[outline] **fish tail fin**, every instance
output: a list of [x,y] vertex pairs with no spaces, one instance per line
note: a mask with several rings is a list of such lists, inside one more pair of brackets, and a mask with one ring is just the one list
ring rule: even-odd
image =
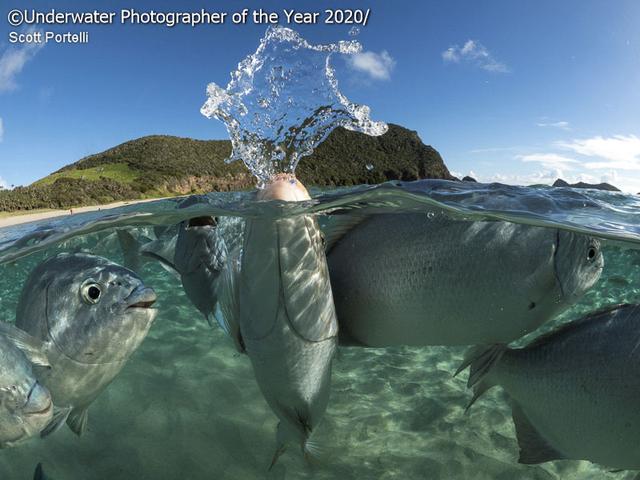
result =
[[303,444],[303,456],[305,460],[308,465],[317,465],[320,461],[323,451],[320,445],[309,437]]
[[484,346],[473,347],[467,354],[462,364],[456,373],[456,375],[469,366],[470,366],[470,371],[467,383],[467,388],[473,388],[474,393],[472,398],[465,408],[465,414],[479,397],[485,392],[495,385],[488,375],[496,364],[498,363],[508,348],[505,344],[496,344],[488,347]]
[[38,463],[34,472],[33,480],[46,480],[47,478],[44,473],[42,463]]

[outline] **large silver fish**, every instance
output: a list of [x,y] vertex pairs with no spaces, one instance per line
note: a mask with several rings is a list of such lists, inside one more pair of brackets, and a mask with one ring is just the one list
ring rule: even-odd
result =
[[440,212],[381,214],[361,218],[345,217],[352,228],[336,235],[335,228],[328,228],[328,261],[342,341],[376,347],[395,345],[462,345],[507,343],[533,330],[575,302],[598,280],[604,264],[600,244],[596,239],[560,230],[494,221],[472,221],[454,220]]
[[51,422],[53,411],[52,399],[49,391],[38,382],[31,365],[48,366],[48,360],[44,354],[41,343],[34,339],[24,332],[2,321],[0,325],[0,448],[11,447],[39,434]]
[[[313,453],[313,445],[308,439],[325,413],[330,391],[331,365],[337,342],[337,323],[321,233],[315,217],[307,215],[288,218],[253,218],[247,219],[239,281],[239,324],[242,340],[252,364],[258,384],[268,404],[280,420],[277,430],[277,448],[272,465],[290,443],[301,447],[305,457]],[[310,199],[306,190],[293,176],[279,176],[258,193],[258,200],[274,200],[297,201]]]
[[501,385],[511,399],[513,419],[520,448],[520,463],[533,464],[560,459],[588,460],[608,467],[620,469],[640,469],[640,410],[637,405],[640,394],[640,305],[623,305],[608,308],[566,325],[539,338],[524,348],[513,349],[497,346],[476,355],[472,353],[466,363],[471,363],[469,385],[474,387],[474,401],[485,391],[495,385]]
[[60,410],[55,420],[44,433],[50,433],[65,420],[74,433],[81,434],[86,427],[88,407],[115,377],[146,336],[157,312],[152,306],[157,296],[135,273],[104,258],[86,254],[67,254],[63,253],[46,260],[34,269],[24,285],[16,313],[16,326],[43,342],[44,349],[52,368],[38,373],[38,378],[51,392],[54,403]]

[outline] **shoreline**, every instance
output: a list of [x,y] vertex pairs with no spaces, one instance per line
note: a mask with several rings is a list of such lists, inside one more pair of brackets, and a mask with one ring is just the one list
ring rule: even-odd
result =
[[[73,215],[81,213],[103,210],[107,210],[124,206],[160,200],[167,198],[175,198],[173,197],[161,197],[157,198],[123,201],[100,205],[78,207],[73,209],[57,210],[56,209],[41,211],[35,213],[23,212],[25,213],[14,212],[0,212],[0,228],[4,228],[21,224],[34,222],[46,219],[72,215],[70,212],[73,211]],[[7,216],[2,216],[3,213],[7,213]]]

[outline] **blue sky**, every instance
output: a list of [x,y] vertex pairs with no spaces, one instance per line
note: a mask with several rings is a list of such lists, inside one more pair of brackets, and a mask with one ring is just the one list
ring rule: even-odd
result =
[[[510,0],[483,2],[471,1],[424,2],[398,1],[352,1],[349,5],[372,9],[368,25],[357,35],[366,53],[353,61],[335,58],[340,88],[350,100],[370,105],[373,119],[400,124],[417,131],[425,143],[435,146],[452,172],[473,175],[480,180],[520,184],[549,183],[559,176],[572,181],[609,181],[630,192],[640,192],[640,2],[635,0],[607,1],[603,0],[515,2]],[[143,135],[166,134],[205,139],[228,138],[222,123],[204,118],[199,112],[209,81],[225,86],[236,63],[255,50],[266,26],[228,24],[172,27],[141,25],[39,27],[45,31],[90,31],[89,45],[10,46],[7,14],[12,8],[69,11],[101,10],[119,12],[120,8],[171,11],[217,10],[231,12],[244,7],[277,11],[290,7],[302,11],[319,11],[345,2],[290,1],[202,2],[133,1],[119,2],[1,0],[0,13],[0,178],[5,185],[24,185],[82,157]],[[311,25],[293,27],[312,43],[326,43],[350,38],[346,26]]]

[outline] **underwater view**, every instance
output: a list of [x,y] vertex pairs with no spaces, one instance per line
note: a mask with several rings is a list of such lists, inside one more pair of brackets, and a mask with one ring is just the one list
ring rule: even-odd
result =
[[[245,221],[260,215],[279,220],[313,211],[328,239],[332,224],[355,215],[391,224],[408,219],[426,234],[392,246],[397,258],[382,258],[376,251],[383,239],[369,238],[358,261],[370,265],[371,276],[362,280],[373,291],[381,281],[397,299],[398,309],[424,304],[440,315],[458,307],[467,315],[468,327],[440,325],[429,310],[419,311],[421,320],[446,335],[505,335],[514,337],[518,346],[527,345],[538,336],[610,305],[639,303],[638,201],[620,194],[481,185],[429,180],[313,193],[314,200],[295,205],[254,201],[252,193],[213,194],[184,200],[166,200],[100,213],[77,215],[69,219],[2,230],[2,301],[5,320],[13,322],[12,313],[56,297],[34,278],[27,280],[40,263],[64,253],[94,255],[135,268],[140,279],[155,291],[157,315],[144,339],[112,382],[92,403],[81,438],[65,426],[48,436],[4,451],[0,461],[1,478],[28,478],[39,461],[51,478],[231,478],[519,478],[536,479],[633,478],[636,474],[585,461],[561,460],[532,465],[518,465],[519,449],[510,406],[503,387],[489,390],[465,413],[472,396],[465,372],[453,377],[469,348],[462,346],[432,346],[433,342],[457,343],[415,325],[406,334],[416,346],[368,347],[341,339],[332,365],[330,398],[323,418],[313,435],[317,458],[307,462],[293,444],[269,470],[275,447],[274,434],[278,420],[259,390],[248,355],[239,353],[234,341],[217,325],[211,326],[185,291],[187,286],[150,252],[173,248],[178,257],[178,220],[212,217],[216,225],[190,227],[211,230],[208,245],[225,244],[227,266],[232,260],[232,252],[242,245]],[[428,232],[456,226],[467,232],[497,227],[516,234],[492,241],[507,243],[518,255],[495,257],[492,245],[477,237],[430,238]],[[544,298],[523,278],[547,263],[559,234],[558,253],[568,257],[548,266],[567,290]],[[605,392],[633,374],[633,357],[623,359],[627,368],[597,378]],[[540,304],[550,301],[554,306],[531,324],[548,321],[539,329],[523,326],[529,311],[529,297]],[[617,354],[612,344],[611,360],[592,356],[585,360],[591,369],[614,362]],[[399,283],[415,285],[414,298],[403,298],[392,289]],[[68,269],[77,268],[80,282],[96,273],[79,262],[69,262]],[[348,297],[344,277],[332,282],[335,297]],[[140,243],[137,253],[118,237],[124,232]],[[382,318],[390,332],[402,326],[403,318]],[[513,324],[534,331],[523,339],[510,331]],[[340,253],[336,246],[328,254],[329,268],[342,272],[331,256]],[[633,423],[636,410],[612,412]],[[542,252],[536,244],[548,238],[552,247]],[[637,345],[637,330],[622,334]],[[63,304],[45,316],[67,313]],[[354,327],[339,316],[340,329]],[[422,270],[431,263],[437,278]],[[524,369],[520,373],[527,382],[531,373]],[[442,277],[441,268],[457,276]],[[588,259],[595,247],[595,264]],[[373,268],[383,268],[375,278]],[[49,281],[60,278],[60,270]]]
[[[191,184],[162,198],[122,193],[122,178],[141,189],[160,178],[171,140],[149,136],[140,143],[166,142],[152,154],[157,173],[134,178],[125,143],[106,153],[116,159],[106,168],[94,154],[29,186],[9,189],[0,198],[3,211],[38,210],[49,194],[80,194],[84,180],[102,186],[99,206],[88,196],[80,203],[59,203],[56,214],[0,223],[0,480],[322,479],[632,480],[640,469],[640,196],[584,183],[524,186],[452,176],[433,147],[423,145],[416,133],[374,118],[370,106],[350,101],[338,81],[340,62],[362,69],[394,66],[386,49],[376,57],[359,43],[359,27],[349,28],[347,40],[314,44],[292,27],[266,26],[255,52],[241,59],[225,87],[210,82],[200,104],[200,115],[223,123],[231,143],[209,149],[242,172],[224,171],[224,189]],[[508,73],[509,69],[472,40],[442,52],[443,63],[468,63],[489,72]],[[416,175],[404,175],[383,164],[382,157],[406,161],[406,144],[430,158],[415,156]],[[522,160],[559,163],[570,171],[578,161],[552,153]],[[615,161],[640,159],[620,145],[631,137],[616,137]],[[355,156],[370,139],[380,140],[364,165]],[[340,178],[354,163],[369,182]],[[202,156],[195,140],[186,155],[197,170]],[[114,208],[107,200],[137,200]],[[332,180],[316,183],[322,172]]]

